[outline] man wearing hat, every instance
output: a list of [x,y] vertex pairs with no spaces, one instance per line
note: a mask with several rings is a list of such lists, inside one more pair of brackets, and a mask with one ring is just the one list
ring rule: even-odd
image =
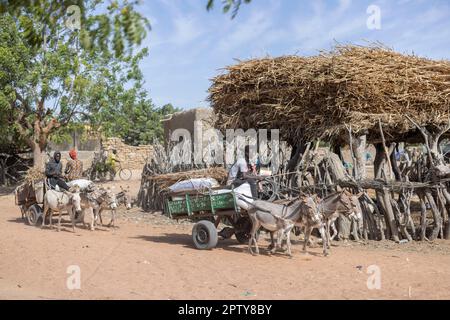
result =
[[69,152],[70,159],[66,165],[65,173],[68,180],[69,181],[76,180],[82,178],[83,172],[83,163],[78,159],[77,158],[77,153],[75,149],[71,149]]

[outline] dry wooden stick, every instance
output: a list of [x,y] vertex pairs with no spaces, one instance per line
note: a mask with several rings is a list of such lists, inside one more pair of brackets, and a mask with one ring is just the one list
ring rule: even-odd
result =
[[386,159],[387,163],[388,161],[389,177],[390,181],[392,178],[392,163],[391,163],[388,149],[386,145],[386,143],[382,127],[381,122],[382,121],[378,120],[379,128],[383,146]]

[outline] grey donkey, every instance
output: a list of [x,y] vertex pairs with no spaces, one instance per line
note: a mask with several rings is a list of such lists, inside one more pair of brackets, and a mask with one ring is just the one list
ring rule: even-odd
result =
[[290,236],[292,228],[296,225],[306,227],[305,240],[302,251],[306,252],[306,244],[308,243],[311,232],[313,228],[318,228],[321,234],[323,242],[323,251],[324,255],[328,254],[326,245],[325,232],[315,199],[310,196],[303,196],[289,205],[276,204],[261,200],[257,200],[251,203],[251,208],[247,211],[252,223],[251,237],[249,241],[249,251],[253,254],[252,246],[254,243],[256,254],[259,254],[259,250],[256,237],[257,231],[262,227],[269,231],[273,242],[273,234],[277,232],[277,244],[272,247],[269,253],[275,253],[277,249],[281,247],[281,243],[284,236],[286,237],[287,249],[288,256],[292,256],[291,247]]
[[[323,219],[326,229],[326,239],[327,247],[330,248],[330,244],[331,242],[337,234],[335,223],[336,219],[341,215],[347,216],[359,225],[362,221],[362,210],[358,199],[364,194],[362,192],[355,195],[352,194],[346,190],[343,191],[334,193],[327,196],[320,201],[318,207]],[[357,241],[358,239],[358,230],[353,227],[353,235]],[[333,237],[330,236],[330,226],[333,230]]]

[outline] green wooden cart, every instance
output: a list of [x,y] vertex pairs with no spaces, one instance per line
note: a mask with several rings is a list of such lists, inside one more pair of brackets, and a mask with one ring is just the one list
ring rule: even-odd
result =
[[[251,222],[245,210],[241,210],[237,205],[234,191],[227,193],[218,193],[210,192],[206,194],[196,193],[173,193],[168,195],[165,202],[164,213],[172,219],[190,219],[196,222],[193,228],[192,233],[193,242],[197,249],[211,249],[217,246],[219,236],[225,239],[233,236],[233,233],[240,243],[248,243],[251,229]],[[217,228],[221,222],[229,226],[218,232]]]

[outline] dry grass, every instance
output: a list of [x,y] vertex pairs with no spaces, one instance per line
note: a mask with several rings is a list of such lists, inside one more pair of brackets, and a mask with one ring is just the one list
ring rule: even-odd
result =
[[27,171],[25,178],[25,182],[30,183],[34,181],[44,180],[45,178],[45,174],[40,170],[36,168],[32,167]]
[[357,132],[367,129],[369,134],[369,142],[379,138],[378,129],[378,120],[382,121],[387,140],[405,140],[415,130],[404,116],[405,113],[421,125],[432,126],[448,123],[450,114],[450,61],[436,61],[409,55],[403,55],[376,44],[367,47],[353,46],[336,46],[332,52],[323,52],[313,57],[287,56],[244,61],[226,68],[224,73],[213,79],[209,99],[218,117],[217,126],[221,128],[276,128],[281,129],[282,138],[290,142],[320,138],[338,139],[347,134],[346,126],[351,125],[353,131]]

